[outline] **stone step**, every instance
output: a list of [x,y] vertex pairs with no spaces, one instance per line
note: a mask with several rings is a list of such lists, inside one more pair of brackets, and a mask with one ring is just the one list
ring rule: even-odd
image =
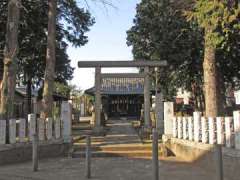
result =
[[[150,151],[94,151],[90,154],[92,154],[92,157],[96,158],[105,157],[120,157],[137,158],[151,158],[152,156],[152,152]],[[77,151],[79,152],[74,152],[72,155],[73,158],[84,158],[85,156],[85,152]],[[161,157],[161,153],[160,152],[159,157]]]
[[[120,146],[114,145],[116,146],[93,146],[91,147],[92,151],[134,151],[138,150],[145,151],[150,151],[152,150],[152,146],[150,145],[128,145],[122,146],[124,145],[118,145]],[[85,151],[86,147],[85,145],[74,145],[74,151]],[[160,144],[159,147],[159,151],[160,151],[162,147]]]

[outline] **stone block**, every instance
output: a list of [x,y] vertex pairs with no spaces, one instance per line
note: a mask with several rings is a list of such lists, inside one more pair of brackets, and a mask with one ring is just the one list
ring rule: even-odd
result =
[[164,102],[164,134],[170,135],[174,135],[171,133],[173,133],[172,128],[173,130],[173,122],[172,120],[174,116],[174,106],[173,102]]
[[0,120],[0,142],[1,146],[2,144],[6,144],[6,120]]
[[16,119],[10,119],[9,122],[9,138],[10,144],[15,144],[16,142]]
[[19,142],[26,142],[26,119],[22,119],[24,118],[20,119],[19,120]]

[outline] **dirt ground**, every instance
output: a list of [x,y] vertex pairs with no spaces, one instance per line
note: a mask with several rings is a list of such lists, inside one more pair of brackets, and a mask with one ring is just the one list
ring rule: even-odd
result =
[[[25,163],[5,166],[0,168],[0,180],[85,180],[85,160],[83,159],[57,158],[59,159],[52,159],[44,160],[40,161],[39,166],[39,172],[32,172],[32,163]],[[98,158],[96,159],[92,159],[92,179],[95,180],[148,180],[153,179],[152,174],[152,164],[151,160],[138,159],[118,158]],[[175,162],[175,159],[168,159],[168,161],[160,161],[159,172],[160,180],[212,180],[216,179],[213,172],[209,172],[206,166],[199,165],[181,162]]]

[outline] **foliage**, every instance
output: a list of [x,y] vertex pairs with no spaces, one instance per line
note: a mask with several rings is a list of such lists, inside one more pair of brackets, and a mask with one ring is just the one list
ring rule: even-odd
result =
[[[23,6],[21,14],[21,22],[19,34],[19,51],[18,80],[25,83],[29,78],[33,80],[33,84],[38,85],[42,81],[44,74],[46,56],[47,28],[47,13],[48,7],[47,0],[37,1],[25,0],[21,2]],[[66,84],[68,80],[72,80],[73,69],[70,65],[70,60],[66,52],[69,43],[77,47],[84,46],[87,42],[87,37],[85,34],[94,23],[94,21],[89,12],[79,7],[75,0],[59,0],[57,23],[57,27],[56,66],[56,80]],[[7,0],[3,0],[0,5],[0,49],[3,50],[5,43],[5,33],[7,10]],[[2,61],[2,56],[0,56],[0,60]]]
[[218,1],[214,0],[199,0],[197,1],[196,1],[195,5],[192,11],[186,11],[186,15],[188,20],[196,20],[201,28],[204,28],[207,33],[205,35],[205,39],[208,39],[209,45],[217,47],[217,46],[221,44],[226,40],[228,39],[229,35],[235,31],[235,30],[240,29],[239,19],[240,17],[240,6],[236,4],[236,6],[233,1],[225,0]]
[[188,23],[182,15],[182,12],[175,8],[175,4],[167,0],[143,0],[137,7],[137,13],[134,20],[134,25],[128,32],[128,44],[133,46],[134,59],[164,60],[167,60],[169,66],[163,69],[159,75],[161,88],[167,99],[175,94],[178,87],[182,87],[185,89],[191,90],[192,84],[198,84],[200,87],[202,82],[201,78],[202,74],[202,68],[201,68],[203,52],[201,51],[202,47],[202,32],[200,31],[195,23]]

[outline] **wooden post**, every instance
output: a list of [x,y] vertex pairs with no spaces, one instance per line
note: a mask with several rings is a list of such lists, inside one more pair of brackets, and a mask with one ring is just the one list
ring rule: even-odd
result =
[[32,162],[33,172],[39,171],[38,170],[38,137],[36,133],[33,135],[32,146]]
[[192,117],[188,117],[188,136],[190,141],[194,140],[193,139],[193,118]]
[[230,148],[233,147],[233,141],[232,126],[233,118],[231,117],[226,117],[225,120],[225,132],[226,138],[225,136],[226,140],[226,147]]
[[86,178],[90,179],[91,177],[91,138],[88,134],[88,136],[86,136]]
[[207,129],[208,129],[207,119],[204,117],[201,118],[201,123],[202,137],[202,143],[207,143],[208,141],[208,133]]
[[216,180],[222,180],[224,179],[223,166],[222,151],[222,145],[218,145],[220,144],[216,145]]
[[153,180],[159,180],[159,167],[158,152],[158,133],[157,129],[154,128],[153,131],[152,149],[152,155],[153,171]]

